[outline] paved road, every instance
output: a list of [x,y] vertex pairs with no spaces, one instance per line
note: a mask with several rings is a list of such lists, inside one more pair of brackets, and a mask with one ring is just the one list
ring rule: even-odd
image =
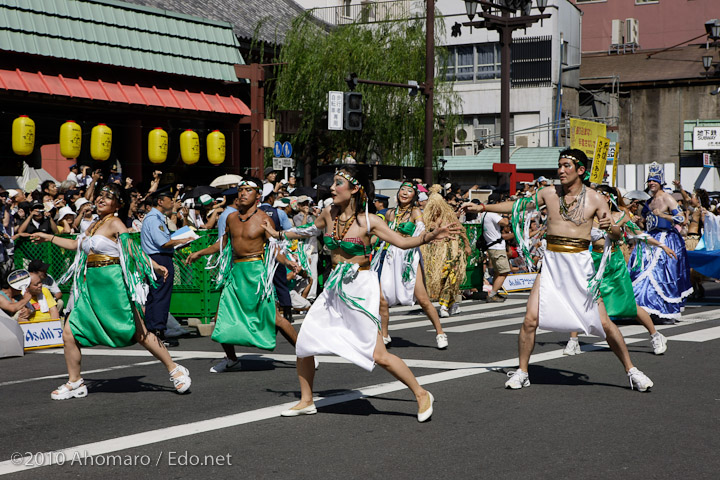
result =
[[[297,418],[280,418],[279,412],[295,403],[299,393],[292,348],[280,336],[274,353],[242,348],[243,371],[220,374],[209,374],[209,368],[223,356],[210,338],[185,338],[172,354],[192,372],[193,386],[190,395],[176,395],[161,365],[139,347],[116,350],[97,348],[85,350],[83,370],[91,392],[87,398],[58,402],[50,400],[50,392],[65,380],[62,350],[32,352],[22,358],[0,360],[0,417],[3,429],[0,445],[0,474],[20,479],[97,477],[142,479],[227,477],[284,479],[365,478],[717,478],[720,462],[717,454],[720,400],[717,362],[720,333],[720,305],[711,301],[689,305],[679,325],[658,327],[670,340],[664,356],[653,356],[648,334],[636,325],[622,325],[635,364],[652,378],[656,385],[650,393],[631,391],[621,365],[598,338],[581,337],[583,355],[562,357],[565,334],[539,333],[530,371],[531,387],[516,392],[503,389],[506,373],[517,365],[516,337],[528,295],[514,293],[504,305],[464,302],[460,314],[444,321],[451,345],[447,351],[436,350],[429,322],[412,307],[393,308],[391,322],[392,352],[404,358],[421,381],[436,397],[435,415],[426,425],[415,422],[416,405],[409,391],[380,368],[370,374],[336,357],[323,357],[316,378],[319,415]],[[14,465],[14,453],[35,455]],[[25,464],[44,466],[29,470]]]

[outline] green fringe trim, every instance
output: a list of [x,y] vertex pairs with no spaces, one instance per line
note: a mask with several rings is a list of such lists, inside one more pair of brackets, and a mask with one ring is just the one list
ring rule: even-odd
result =
[[[514,201],[511,217],[511,228],[518,246],[518,250],[520,254],[530,271],[535,271],[535,266],[530,253],[529,226],[530,218],[528,214],[528,205],[534,202],[530,198],[524,197]],[[537,205],[537,193],[535,199],[535,205]]]
[[137,303],[143,304],[145,299],[145,295],[143,291],[143,284],[147,281],[153,288],[157,287],[151,261],[138,245],[131,238],[129,233],[124,233],[119,235],[119,241],[121,253],[121,263],[125,284],[132,300]]
[[364,300],[364,298],[356,297],[347,294],[343,288],[343,280],[347,277],[350,282],[357,276],[359,265],[352,263],[339,263],[331,273],[326,282],[324,288],[333,292],[350,308],[363,313],[371,319],[376,325],[379,331],[381,330],[380,320],[367,310],[358,302]]

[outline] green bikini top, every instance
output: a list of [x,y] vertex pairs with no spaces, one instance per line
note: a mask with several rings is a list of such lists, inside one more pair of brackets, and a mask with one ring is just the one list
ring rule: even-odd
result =
[[[362,256],[369,255],[372,251],[372,247],[363,245],[362,243],[358,243],[351,241],[342,240],[338,241],[330,235],[325,234],[323,238],[324,243],[331,251],[339,248],[349,255],[354,256]],[[355,240],[360,241],[360,239],[348,239],[351,240]]]
[[[371,254],[373,250],[371,246],[365,246],[359,238],[348,238],[352,241],[341,240],[337,240],[331,235],[325,234],[323,237],[323,242],[328,249],[333,250],[340,248],[347,254],[353,256],[367,256]],[[368,213],[366,209],[365,215],[368,235],[370,234],[370,222]]]
[[403,222],[398,225],[395,229],[398,233],[408,236],[412,236],[414,233],[416,226],[417,225],[413,222]]

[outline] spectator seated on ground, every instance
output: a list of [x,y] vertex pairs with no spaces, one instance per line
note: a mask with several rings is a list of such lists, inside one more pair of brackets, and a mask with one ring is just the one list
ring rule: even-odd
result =
[[29,318],[30,321],[40,321],[60,318],[57,304],[49,289],[42,285],[42,279],[38,273],[30,273],[31,282],[27,289],[31,296],[30,303],[34,309]]
[[35,273],[40,276],[43,286],[49,290],[58,305],[58,311],[61,312],[63,308],[62,293],[53,277],[48,274],[49,265],[37,259],[30,262],[27,269],[31,274]]
[[7,280],[7,275],[4,271],[0,276],[0,308],[9,316],[19,321],[28,321],[31,312],[26,306],[31,299],[30,291],[26,291],[25,294],[11,287]]

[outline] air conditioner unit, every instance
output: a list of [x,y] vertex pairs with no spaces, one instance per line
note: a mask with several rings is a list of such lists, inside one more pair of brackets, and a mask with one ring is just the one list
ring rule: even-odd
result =
[[453,145],[453,156],[471,156],[475,154],[474,149],[472,143],[457,143]]
[[624,43],[628,44],[632,44],[639,45],[639,20],[632,18],[627,18],[625,21],[626,30]]
[[619,45],[624,44],[625,32],[625,21],[620,19],[613,19],[611,29],[611,45]]
[[515,145],[519,147],[528,147],[529,145],[529,136],[525,135],[516,135],[515,138]]
[[463,126],[458,126],[455,131],[455,142],[462,143],[468,142],[472,141],[472,131],[471,127]]

